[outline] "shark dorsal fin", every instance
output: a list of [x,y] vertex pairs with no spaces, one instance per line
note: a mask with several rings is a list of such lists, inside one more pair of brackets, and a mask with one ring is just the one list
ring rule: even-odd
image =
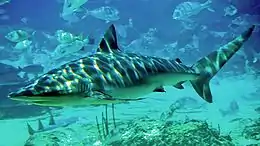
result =
[[49,125],[55,125],[55,121],[53,116],[54,115],[50,114],[50,118]]
[[40,119],[38,121],[38,129],[39,131],[44,129],[44,127]]
[[101,41],[99,45],[99,49],[98,47],[97,52],[112,53],[116,51],[120,51],[119,47],[118,49],[117,40],[115,26],[112,24],[108,29],[104,35],[104,36]]
[[35,132],[29,123],[27,123],[27,127],[29,135],[33,135]]

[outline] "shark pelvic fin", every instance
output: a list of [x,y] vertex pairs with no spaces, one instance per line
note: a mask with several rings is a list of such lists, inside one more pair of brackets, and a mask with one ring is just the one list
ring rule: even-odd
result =
[[152,91],[155,92],[166,92],[166,90],[162,87],[164,86],[161,86],[156,88]]
[[174,85],[173,86],[178,89],[184,89],[184,86],[182,84],[185,82],[181,82],[179,83],[178,83]]

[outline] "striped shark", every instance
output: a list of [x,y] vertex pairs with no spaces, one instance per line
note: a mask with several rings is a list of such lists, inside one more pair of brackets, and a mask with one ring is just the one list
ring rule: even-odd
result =
[[131,53],[125,53],[118,48],[116,32],[113,23],[106,32],[101,40],[96,53],[67,63],[46,73],[38,78],[30,84],[16,91],[9,94],[8,97],[13,100],[23,101],[42,106],[74,106],[97,105],[126,102],[143,99],[145,95],[154,92],[165,92],[164,86],[172,86],[179,89],[184,89],[183,83],[189,81],[199,96],[207,102],[212,104],[213,100],[209,84],[210,81],[226,63],[241,47],[250,37],[255,27],[254,25],[249,28],[240,35],[217,50],[202,58],[193,65],[189,66],[183,64],[180,59],[168,59]]

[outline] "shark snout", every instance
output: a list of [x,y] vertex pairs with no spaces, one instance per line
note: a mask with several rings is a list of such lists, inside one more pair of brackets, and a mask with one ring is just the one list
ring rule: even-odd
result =
[[34,95],[32,91],[33,90],[18,90],[20,91],[12,92],[8,95],[8,98],[13,99],[19,98],[20,97],[29,96],[33,96]]

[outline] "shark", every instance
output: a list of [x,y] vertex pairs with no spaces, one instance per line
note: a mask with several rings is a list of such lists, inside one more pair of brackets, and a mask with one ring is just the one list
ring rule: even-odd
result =
[[178,89],[184,89],[183,83],[190,82],[198,95],[208,103],[212,103],[213,99],[210,87],[210,81],[218,72],[252,35],[255,26],[253,25],[232,40],[222,46],[218,49],[201,58],[191,66],[186,65],[178,58],[172,59],[168,59],[151,56],[142,55],[135,53],[124,53],[118,46],[115,27],[112,23],[100,41],[96,53],[69,62],[49,71],[36,79],[31,83],[13,92],[9,93],[8,97],[13,100],[28,102],[28,103],[43,106],[79,106],[98,105],[122,103],[144,99],[146,95],[155,92],[165,92],[164,86],[171,86]]
[[71,117],[69,118],[56,121],[54,120],[54,116],[51,114],[50,113],[49,124],[45,126],[44,127],[42,120],[38,119],[38,129],[33,129],[31,125],[27,122],[27,126],[28,134],[31,135],[35,135],[33,134],[49,131],[60,128],[69,126],[70,125],[74,124],[78,122],[79,122],[80,118],[78,117]]

